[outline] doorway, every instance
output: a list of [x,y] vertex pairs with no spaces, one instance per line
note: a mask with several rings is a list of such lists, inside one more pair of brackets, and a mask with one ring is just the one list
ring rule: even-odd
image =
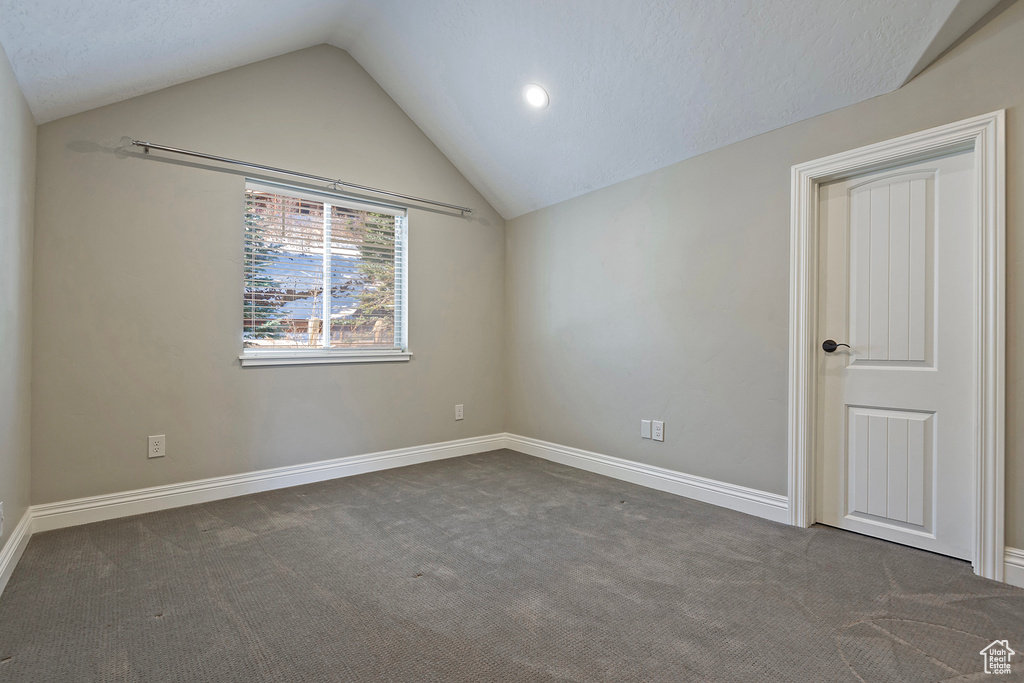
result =
[[1003,112],[997,112],[793,167],[790,360],[790,520],[798,526],[822,523],[970,560],[978,574],[1001,581],[1003,569],[1004,240]]

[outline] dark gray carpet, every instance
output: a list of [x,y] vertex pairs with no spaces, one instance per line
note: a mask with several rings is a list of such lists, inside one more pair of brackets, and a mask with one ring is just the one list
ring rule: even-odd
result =
[[796,529],[506,451],[499,451],[35,535],[0,601],[0,681],[616,681],[932,681],[985,679],[979,651],[992,640],[1007,639],[1024,660],[1024,591],[975,577],[966,563],[827,528]]

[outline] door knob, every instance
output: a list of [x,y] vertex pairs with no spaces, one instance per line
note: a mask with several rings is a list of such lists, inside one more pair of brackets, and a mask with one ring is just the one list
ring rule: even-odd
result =
[[841,346],[849,348],[851,347],[847,344],[843,343],[838,343],[831,339],[828,339],[822,342],[822,349],[827,353],[833,353],[837,348]]

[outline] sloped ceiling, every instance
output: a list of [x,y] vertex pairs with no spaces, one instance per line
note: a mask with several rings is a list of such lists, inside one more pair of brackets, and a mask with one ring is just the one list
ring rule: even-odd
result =
[[[991,0],[545,0],[89,0],[0,0],[0,39],[32,109],[40,123],[325,41],[349,51],[506,219],[618,182],[748,137],[894,90],[998,3]],[[531,111],[521,98],[523,86],[538,82],[551,93],[550,107]],[[166,141],[187,147],[188,140]]]

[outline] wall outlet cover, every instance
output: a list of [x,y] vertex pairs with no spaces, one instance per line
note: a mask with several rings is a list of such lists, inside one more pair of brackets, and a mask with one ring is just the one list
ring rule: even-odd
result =
[[148,458],[155,458],[164,457],[166,454],[166,439],[165,435],[149,436]]
[[457,404],[455,407],[455,421],[464,420],[464,409],[463,404]]
[[652,421],[652,438],[656,441],[664,441],[664,422],[660,421]]

